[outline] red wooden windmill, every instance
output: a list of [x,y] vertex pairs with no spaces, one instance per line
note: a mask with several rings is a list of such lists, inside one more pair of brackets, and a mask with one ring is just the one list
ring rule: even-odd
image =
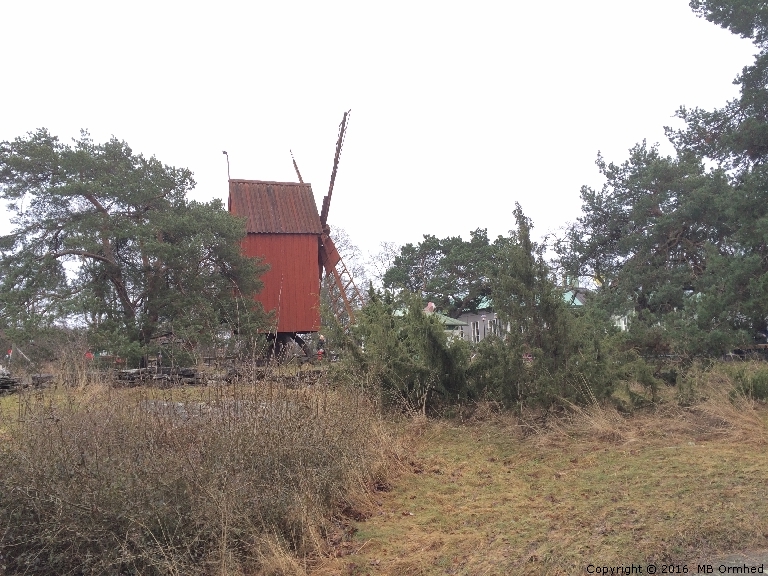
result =
[[354,309],[362,306],[362,298],[331,239],[327,218],[341,151],[344,140],[349,112],[345,112],[340,127],[329,188],[319,215],[310,183],[304,183],[294,160],[299,183],[289,183],[230,179],[228,208],[231,213],[246,219],[247,233],[242,243],[244,254],[260,258],[271,267],[262,277],[264,288],[254,297],[268,311],[274,311],[274,323],[268,335],[270,339],[274,339],[277,352],[292,338],[308,353],[303,340],[299,335],[318,331],[320,327],[320,293],[322,277],[328,276],[333,310],[337,317],[354,323]]

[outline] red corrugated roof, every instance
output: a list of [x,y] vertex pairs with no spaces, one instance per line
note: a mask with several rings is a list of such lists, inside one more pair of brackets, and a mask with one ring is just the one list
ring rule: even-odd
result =
[[250,180],[229,180],[229,212],[247,218],[247,233],[286,234],[321,234],[322,228],[310,184],[270,182]]

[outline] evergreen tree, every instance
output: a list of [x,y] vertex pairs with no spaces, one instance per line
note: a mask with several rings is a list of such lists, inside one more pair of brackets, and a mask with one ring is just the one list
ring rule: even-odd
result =
[[193,342],[211,340],[223,327],[244,334],[258,327],[262,315],[249,296],[260,287],[258,276],[264,268],[241,255],[239,244],[245,225],[227,213],[219,200],[201,204],[186,197],[194,185],[191,172],[162,164],[159,160],[134,154],[125,142],[114,139],[98,145],[85,133],[71,145],[66,145],[43,129],[0,145],[0,197],[9,202],[14,230],[0,239],[0,304],[7,327],[21,337],[43,326],[65,322],[87,327],[96,345],[110,345],[140,354],[157,335],[173,334]]
[[470,240],[466,241],[457,236],[440,239],[432,235],[424,235],[424,240],[416,245],[409,243],[402,247],[383,277],[384,288],[395,291],[404,290],[418,295],[426,301],[434,302],[438,308],[449,316],[457,317],[466,310],[475,310],[482,300],[490,294],[489,275],[493,250],[488,238],[486,229],[478,229],[470,233]]
[[532,223],[517,204],[514,212],[517,228],[495,242],[491,283],[493,306],[504,328],[500,337],[485,338],[477,347],[477,355],[470,368],[470,381],[477,391],[507,403],[546,404],[559,403],[565,400],[582,402],[607,395],[613,383],[604,344],[609,331],[607,319],[596,310],[576,310],[567,304],[564,297],[564,288],[555,282],[552,271],[545,259],[545,245],[531,240]]
[[599,301],[611,314],[630,315],[630,343],[647,353],[720,355],[735,344],[747,344],[768,331],[768,102],[768,9],[760,2],[737,0],[693,0],[690,4],[697,14],[754,42],[758,50],[753,66],[746,66],[735,82],[742,88],[740,96],[715,111],[681,108],[676,115],[686,122],[683,129],[666,131],[677,153],[663,158],[656,148],[640,144],[631,150],[629,160],[617,166],[598,157],[598,165],[607,182],[600,191],[582,187],[583,213],[558,247],[562,264],[571,274],[591,276],[600,284]]

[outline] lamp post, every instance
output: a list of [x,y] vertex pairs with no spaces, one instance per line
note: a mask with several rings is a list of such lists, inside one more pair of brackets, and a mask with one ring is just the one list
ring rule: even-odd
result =
[[230,171],[230,167],[228,153],[227,151],[222,151],[222,154],[226,156],[228,172],[228,180],[231,180]]

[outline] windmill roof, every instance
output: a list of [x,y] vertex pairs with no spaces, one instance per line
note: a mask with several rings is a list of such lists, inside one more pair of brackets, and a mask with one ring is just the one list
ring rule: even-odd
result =
[[229,181],[229,212],[247,219],[247,233],[263,234],[322,234],[322,228],[313,193],[310,184],[274,182],[238,179]]

